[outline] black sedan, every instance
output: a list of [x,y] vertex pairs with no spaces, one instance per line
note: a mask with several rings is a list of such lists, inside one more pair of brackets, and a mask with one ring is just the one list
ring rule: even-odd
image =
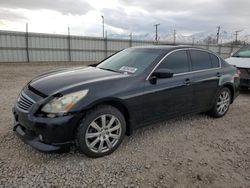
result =
[[170,118],[187,114],[206,112],[214,117],[221,117],[225,115],[230,105],[239,94],[239,76],[235,67],[231,66],[215,54],[207,50],[190,47],[176,46],[150,46],[148,47],[136,47],[125,49],[106,59],[97,65],[93,66],[53,71],[39,76],[28,83],[20,93],[13,109],[15,121],[14,130],[21,139],[35,148],[45,152],[66,150],[74,143],[85,155],[92,157],[100,157],[112,153],[121,144],[125,134],[129,135],[137,128]]

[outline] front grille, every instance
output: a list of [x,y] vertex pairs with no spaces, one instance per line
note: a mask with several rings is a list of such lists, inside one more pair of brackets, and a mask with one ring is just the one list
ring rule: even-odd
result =
[[241,86],[242,85],[249,85],[250,87],[250,79],[240,79]]
[[21,92],[17,100],[17,107],[22,110],[28,112],[32,106],[35,102],[34,100],[33,100],[23,92]]

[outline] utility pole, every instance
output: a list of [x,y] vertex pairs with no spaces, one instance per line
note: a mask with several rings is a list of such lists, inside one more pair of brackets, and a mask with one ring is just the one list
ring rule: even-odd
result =
[[129,35],[130,40],[132,40],[132,31]]
[[158,26],[161,24],[156,24],[154,25],[156,29],[155,32],[155,40],[157,43],[158,39]]
[[68,61],[71,62],[71,44],[70,31],[70,27],[68,27]]
[[129,41],[129,46],[132,47],[132,31],[129,35],[130,40]]
[[173,36],[174,42],[172,43],[176,44],[176,30],[174,30],[174,38]]
[[217,45],[219,42],[220,32],[221,26],[218,26],[217,29],[218,29],[217,32]]
[[239,33],[243,31],[244,30],[239,30],[234,32],[236,33],[234,34],[236,38],[235,40],[235,44],[239,43],[238,42],[238,37]]
[[192,36],[192,45],[194,45],[195,41],[195,36]]
[[248,39],[250,35],[246,35],[246,40],[245,41],[248,45],[249,43]]
[[28,33],[28,23],[26,23],[26,33]]
[[29,51],[29,40],[28,31],[29,33],[28,28],[28,23],[26,23],[26,31],[25,35],[26,49],[27,62],[30,62]]
[[104,39],[104,44],[105,54],[105,58],[109,57],[108,56],[108,43],[107,45],[108,41],[108,40],[107,36],[108,38],[107,30],[105,31],[106,37]]
[[103,38],[105,38],[104,29],[104,16],[102,14],[101,18],[102,16],[102,28]]

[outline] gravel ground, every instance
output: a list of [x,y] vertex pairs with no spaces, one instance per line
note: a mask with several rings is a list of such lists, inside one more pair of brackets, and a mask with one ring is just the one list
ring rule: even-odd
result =
[[13,64],[8,65],[0,65],[0,141],[0,187],[144,187],[240,187],[250,187],[250,92],[246,91],[242,93],[231,107],[227,115],[220,119],[214,119],[204,115],[198,115],[181,117],[168,121],[157,124],[138,130],[131,137],[126,137],[120,147],[112,154],[103,158],[91,159],[81,154],[74,148],[68,153],[60,154],[43,154],[22,143],[12,132],[12,116],[11,109],[18,93],[23,86],[34,76],[49,70],[63,67],[76,66],[80,65],[59,64],[55,65],[42,64],[44,65]]

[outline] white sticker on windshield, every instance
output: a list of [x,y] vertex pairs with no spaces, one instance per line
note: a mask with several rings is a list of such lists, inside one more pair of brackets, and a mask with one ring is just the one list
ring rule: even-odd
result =
[[135,73],[137,70],[137,68],[125,66],[122,66],[119,70],[126,72],[133,73]]

